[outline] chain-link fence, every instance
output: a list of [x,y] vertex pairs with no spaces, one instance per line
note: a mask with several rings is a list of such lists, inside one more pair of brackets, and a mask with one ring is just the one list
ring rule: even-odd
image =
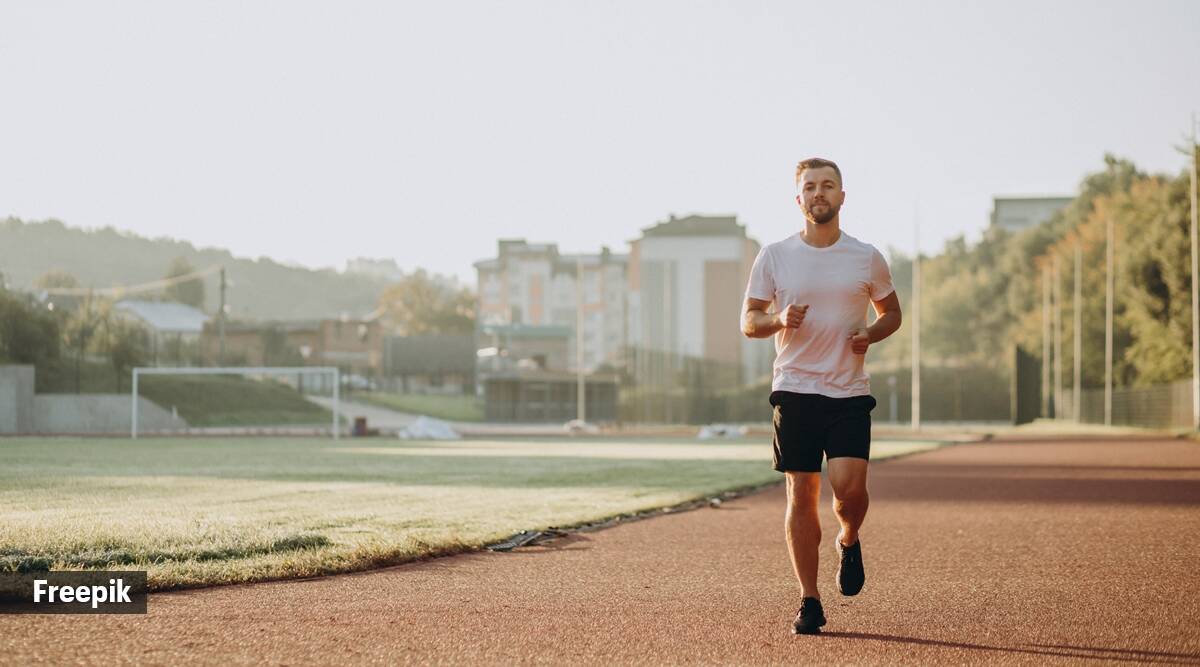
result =
[[[1174,382],[1143,387],[1128,387],[1114,388],[1112,392],[1112,424],[1116,425],[1152,428],[1190,428],[1192,424],[1192,383],[1188,379]],[[1080,392],[1080,421],[1086,423],[1101,424],[1105,423],[1105,393],[1103,389],[1087,389]],[[1073,390],[1064,389],[1065,414],[1070,419],[1074,403]]]

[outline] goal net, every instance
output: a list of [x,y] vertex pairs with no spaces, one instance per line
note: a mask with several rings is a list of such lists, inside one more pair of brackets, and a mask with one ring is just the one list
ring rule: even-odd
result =
[[141,435],[242,435],[327,434],[337,439],[342,431],[340,408],[340,373],[336,367],[139,367],[132,370],[131,397],[131,438]]

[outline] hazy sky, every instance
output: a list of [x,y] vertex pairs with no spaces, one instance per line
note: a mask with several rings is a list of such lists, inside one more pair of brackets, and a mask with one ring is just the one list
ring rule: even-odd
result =
[[914,209],[919,209],[925,251],[962,232],[974,238],[987,222],[993,194],[1073,193],[1083,174],[1100,167],[1106,150],[1130,158],[1146,169],[1177,171],[1187,163],[1179,153],[1191,111],[1200,109],[1200,2],[598,2],[60,2],[0,0],[0,214],[92,227],[107,226],[311,265],[341,267],[352,256],[393,257],[407,270],[417,266],[474,280],[471,262],[494,254],[499,236],[558,243],[562,251],[596,251],[602,243],[622,252],[641,229],[674,213],[737,214],[761,243],[777,240],[801,228],[793,196],[793,164],[804,156],[828,156],[842,165],[848,196],[842,214],[844,230],[881,247],[912,248]]

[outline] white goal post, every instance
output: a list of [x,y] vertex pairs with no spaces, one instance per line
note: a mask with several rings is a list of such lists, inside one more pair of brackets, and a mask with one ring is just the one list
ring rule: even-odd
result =
[[332,378],[332,418],[331,431],[333,439],[338,439],[340,428],[340,373],[338,367],[314,367],[137,367],[132,370],[131,403],[131,438],[135,440],[138,436],[139,406],[138,397],[139,377],[145,375],[293,375],[298,377],[311,374],[330,374]]

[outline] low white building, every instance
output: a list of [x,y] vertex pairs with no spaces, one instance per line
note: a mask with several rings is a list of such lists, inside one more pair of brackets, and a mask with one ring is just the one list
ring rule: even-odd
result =
[[174,344],[175,352],[170,360],[174,363],[182,363],[180,351],[183,344],[198,344],[204,325],[209,319],[208,315],[195,307],[175,302],[132,300],[124,300],[114,304],[113,314],[141,324],[151,333],[151,353],[156,366],[165,347]]
[[1010,231],[1018,231],[1044,223],[1072,202],[1075,198],[1068,196],[1026,195],[1028,196],[998,196],[993,198],[993,209],[991,215],[991,225]]

